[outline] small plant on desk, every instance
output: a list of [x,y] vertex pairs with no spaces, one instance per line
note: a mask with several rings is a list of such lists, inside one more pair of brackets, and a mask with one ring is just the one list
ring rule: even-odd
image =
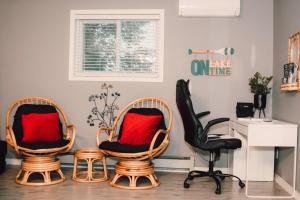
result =
[[265,112],[266,104],[267,94],[269,94],[272,88],[267,86],[273,78],[272,76],[268,77],[263,76],[258,72],[256,72],[253,77],[252,76],[249,80],[249,85],[252,93],[254,93],[254,108],[259,110],[259,119],[261,115],[261,110],[263,113],[265,118]]
[[87,123],[91,126],[95,126],[95,123],[99,128],[104,127],[112,127],[114,121],[116,117],[115,116],[115,110],[119,110],[119,106],[116,104],[117,100],[120,96],[120,92],[110,92],[110,91],[113,87],[113,86],[109,84],[104,83],[101,85],[101,89],[105,91],[98,94],[96,94],[90,95],[89,100],[93,105],[90,116],[89,114],[88,116]]
[[271,89],[271,87],[268,87],[268,85],[272,79],[273,78],[272,76],[268,77],[263,76],[258,72],[256,72],[253,77],[249,79],[249,85],[252,93],[253,93],[257,95],[265,95],[270,93]]

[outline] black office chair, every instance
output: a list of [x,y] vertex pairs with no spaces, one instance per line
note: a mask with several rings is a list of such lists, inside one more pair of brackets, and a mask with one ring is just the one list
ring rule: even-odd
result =
[[209,129],[214,125],[224,122],[229,121],[229,118],[221,118],[210,120],[204,128],[203,127],[199,119],[211,113],[208,111],[197,114],[194,113],[192,102],[190,98],[190,93],[188,87],[189,81],[179,80],[178,79],[176,87],[176,101],[183,123],[185,132],[184,137],[185,141],[193,147],[206,151],[210,152],[209,166],[209,170],[207,172],[203,171],[190,171],[187,177],[184,182],[184,188],[190,188],[190,182],[196,177],[203,177],[207,176],[212,178],[215,180],[217,187],[215,191],[216,194],[221,194],[221,181],[225,179],[225,177],[234,177],[238,179],[240,188],[244,188],[245,184],[241,180],[239,177],[229,174],[224,174],[219,170],[214,171],[214,164],[216,160],[220,157],[220,149],[236,149],[241,147],[241,140],[234,138],[226,138],[221,135],[216,135],[208,134]]

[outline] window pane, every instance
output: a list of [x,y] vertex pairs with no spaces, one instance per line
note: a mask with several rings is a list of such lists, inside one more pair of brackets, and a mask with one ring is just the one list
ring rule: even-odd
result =
[[97,22],[98,23],[86,23],[83,25],[84,39],[84,53],[82,71],[114,71],[116,64],[116,37],[117,27],[116,23],[102,22],[101,23]]
[[145,21],[141,20],[125,20],[121,22],[121,30],[120,53],[120,70],[125,72],[146,73],[152,72],[153,73],[157,72],[156,61],[156,22],[149,20]]

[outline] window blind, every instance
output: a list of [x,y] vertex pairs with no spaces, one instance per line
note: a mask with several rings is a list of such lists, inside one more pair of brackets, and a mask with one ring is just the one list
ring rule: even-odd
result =
[[128,75],[128,73],[143,74],[149,76],[156,76],[158,72],[158,50],[159,24],[157,19],[105,19],[101,20],[85,19],[77,19],[75,38],[76,42],[75,51],[75,73],[83,73],[88,76],[98,72],[111,74]]

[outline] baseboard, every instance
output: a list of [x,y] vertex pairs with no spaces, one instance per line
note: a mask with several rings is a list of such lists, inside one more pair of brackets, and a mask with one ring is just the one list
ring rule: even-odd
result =
[[6,158],[6,161],[7,165],[21,165],[21,159],[13,158]]
[[[277,174],[275,174],[275,181],[285,190],[289,193],[292,194],[293,192],[293,187],[288,183],[281,177]],[[296,200],[300,200],[300,194],[296,189],[295,194],[295,195],[294,199]]]
[[[187,172],[194,169],[194,158],[193,156],[189,157],[182,157],[166,156],[162,156],[157,158],[153,161],[155,167],[155,171],[174,172]],[[72,168],[73,166],[73,155],[65,155],[61,156],[58,157],[61,161],[63,167]],[[19,165],[21,164],[21,160],[16,158],[7,158],[6,161],[8,165]],[[114,169],[114,166],[118,160],[110,158],[107,158],[107,165],[108,169]],[[79,167],[85,167],[85,165],[80,163]]]

